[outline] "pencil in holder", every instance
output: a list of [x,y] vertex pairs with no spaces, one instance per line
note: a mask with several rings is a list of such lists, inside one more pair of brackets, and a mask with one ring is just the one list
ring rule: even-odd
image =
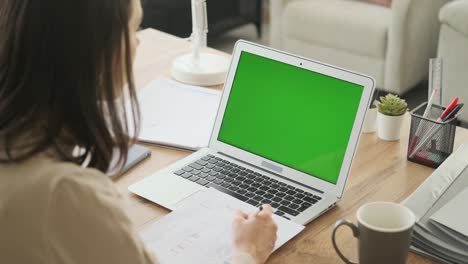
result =
[[457,118],[455,117],[443,122],[430,118],[439,117],[446,108],[436,105],[432,105],[430,112],[427,118],[423,116],[428,103],[424,103],[411,112],[411,124],[408,148],[407,159],[410,161],[434,168],[438,167],[450,156],[453,151],[455,137]]

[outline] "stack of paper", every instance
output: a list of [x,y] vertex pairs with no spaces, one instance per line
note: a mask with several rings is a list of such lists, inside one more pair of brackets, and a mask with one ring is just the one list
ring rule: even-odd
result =
[[[156,222],[150,223],[141,230],[141,234],[148,248],[157,256],[159,263],[163,264],[182,263],[205,264],[220,264],[227,260],[232,253],[231,238],[232,232],[231,228],[234,214],[237,209],[247,212],[251,212],[259,209],[225,194],[210,188],[196,193],[180,202],[173,212]],[[277,240],[275,250],[284,244],[302,231],[304,227],[273,214],[274,219],[278,226]]]
[[418,188],[404,203],[408,207],[413,210],[419,220],[415,226],[413,235],[412,250],[417,253],[434,259],[440,262],[457,264],[468,263],[468,212],[466,204],[468,200],[468,145],[463,145]]

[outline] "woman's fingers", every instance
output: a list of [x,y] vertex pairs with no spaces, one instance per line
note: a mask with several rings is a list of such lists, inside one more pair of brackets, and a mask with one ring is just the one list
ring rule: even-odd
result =
[[261,215],[271,216],[273,212],[273,208],[269,204],[266,204],[262,205],[262,207],[263,208],[259,214],[258,213],[259,217]]

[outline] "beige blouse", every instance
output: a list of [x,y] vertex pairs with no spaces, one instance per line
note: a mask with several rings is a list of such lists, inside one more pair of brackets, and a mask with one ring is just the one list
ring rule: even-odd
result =
[[[82,168],[74,164],[57,161],[47,155],[42,154],[23,162],[14,164],[0,164],[0,263],[20,264],[25,263],[50,264],[59,263],[72,264],[79,263],[86,264],[90,263],[135,264],[158,263],[155,259],[148,253],[129,219],[119,205],[122,198],[107,176],[96,170]],[[252,257],[246,255],[241,255],[225,263],[254,264]]]

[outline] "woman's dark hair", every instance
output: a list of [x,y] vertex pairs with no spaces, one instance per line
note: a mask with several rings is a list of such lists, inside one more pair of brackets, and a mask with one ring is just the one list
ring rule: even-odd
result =
[[[128,148],[132,138],[128,136],[130,130],[137,134],[139,119],[138,104],[136,98],[133,77],[129,22],[132,12],[132,0],[0,0],[0,144],[3,155],[2,162],[12,162],[21,161],[52,148],[60,153],[61,159],[80,164],[90,155],[89,166],[104,171],[109,170],[114,150],[118,153],[120,158],[115,168],[120,168],[126,159]],[[79,146],[82,151],[76,156],[62,146]],[[133,122],[127,123],[125,101],[129,102],[129,108]]]

